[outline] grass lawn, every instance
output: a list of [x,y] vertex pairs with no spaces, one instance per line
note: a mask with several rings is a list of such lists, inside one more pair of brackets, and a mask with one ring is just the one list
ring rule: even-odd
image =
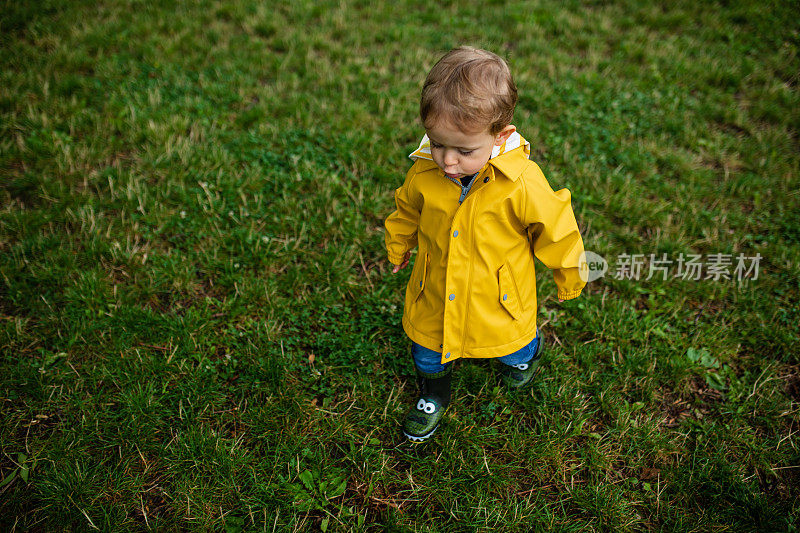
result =
[[[264,531],[795,531],[800,518],[800,193],[800,9],[795,2],[408,2],[404,1],[186,2],[4,2],[0,15],[0,529],[18,531]],[[538,268],[540,323],[546,338],[544,368],[532,389],[516,396],[506,392],[486,361],[458,361],[447,425],[432,441],[415,447],[400,439],[398,423],[414,398],[414,371],[401,323],[403,290],[411,269],[392,275],[384,256],[382,227],[422,131],[415,114],[424,75],[442,53],[461,43],[485,47],[507,57],[521,92],[515,120],[554,189],[569,187],[586,247],[608,259],[609,270],[576,300],[558,304],[550,271]],[[702,279],[679,275],[679,257],[699,260]],[[735,276],[738,256],[760,257],[759,270]],[[641,276],[624,275],[625,259],[643,259]]]

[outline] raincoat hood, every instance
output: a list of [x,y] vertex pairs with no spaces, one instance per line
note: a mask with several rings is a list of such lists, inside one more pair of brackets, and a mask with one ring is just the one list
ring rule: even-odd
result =
[[[510,180],[516,181],[530,162],[530,143],[515,130],[502,145],[493,147],[492,153],[487,164],[496,168]],[[422,139],[417,149],[407,156],[416,162],[420,171],[430,170],[438,168],[431,155],[430,141],[426,133]]]
[[[508,138],[502,146],[494,146],[490,157],[490,161],[495,158],[507,152],[510,152],[522,146],[525,150],[526,157],[529,157],[530,151],[530,143],[523,138],[518,132],[514,131]],[[417,149],[407,156],[412,160],[423,159],[433,161],[431,153],[430,141],[426,133],[422,139]]]

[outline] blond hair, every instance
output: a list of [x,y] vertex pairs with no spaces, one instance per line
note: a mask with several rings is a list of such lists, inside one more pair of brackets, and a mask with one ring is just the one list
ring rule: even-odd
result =
[[446,120],[456,127],[466,131],[480,131],[488,129],[493,136],[511,123],[517,99],[517,89],[508,66],[504,60],[495,54],[484,50],[463,46],[451,50],[437,62],[428,74],[423,86],[420,104],[420,118],[426,128],[433,127],[439,120]]

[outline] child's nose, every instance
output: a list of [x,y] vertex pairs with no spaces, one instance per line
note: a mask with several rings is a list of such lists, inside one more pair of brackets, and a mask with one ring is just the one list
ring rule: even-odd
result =
[[444,162],[446,166],[453,166],[457,164],[458,160],[454,153],[450,152],[446,152],[444,158]]

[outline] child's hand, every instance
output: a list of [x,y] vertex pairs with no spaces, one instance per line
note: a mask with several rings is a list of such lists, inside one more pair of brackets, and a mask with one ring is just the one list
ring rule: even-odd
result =
[[404,268],[408,265],[410,256],[410,252],[406,252],[403,261],[400,265],[394,265],[393,270],[392,268],[392,273],[396,273],[400,270]]

